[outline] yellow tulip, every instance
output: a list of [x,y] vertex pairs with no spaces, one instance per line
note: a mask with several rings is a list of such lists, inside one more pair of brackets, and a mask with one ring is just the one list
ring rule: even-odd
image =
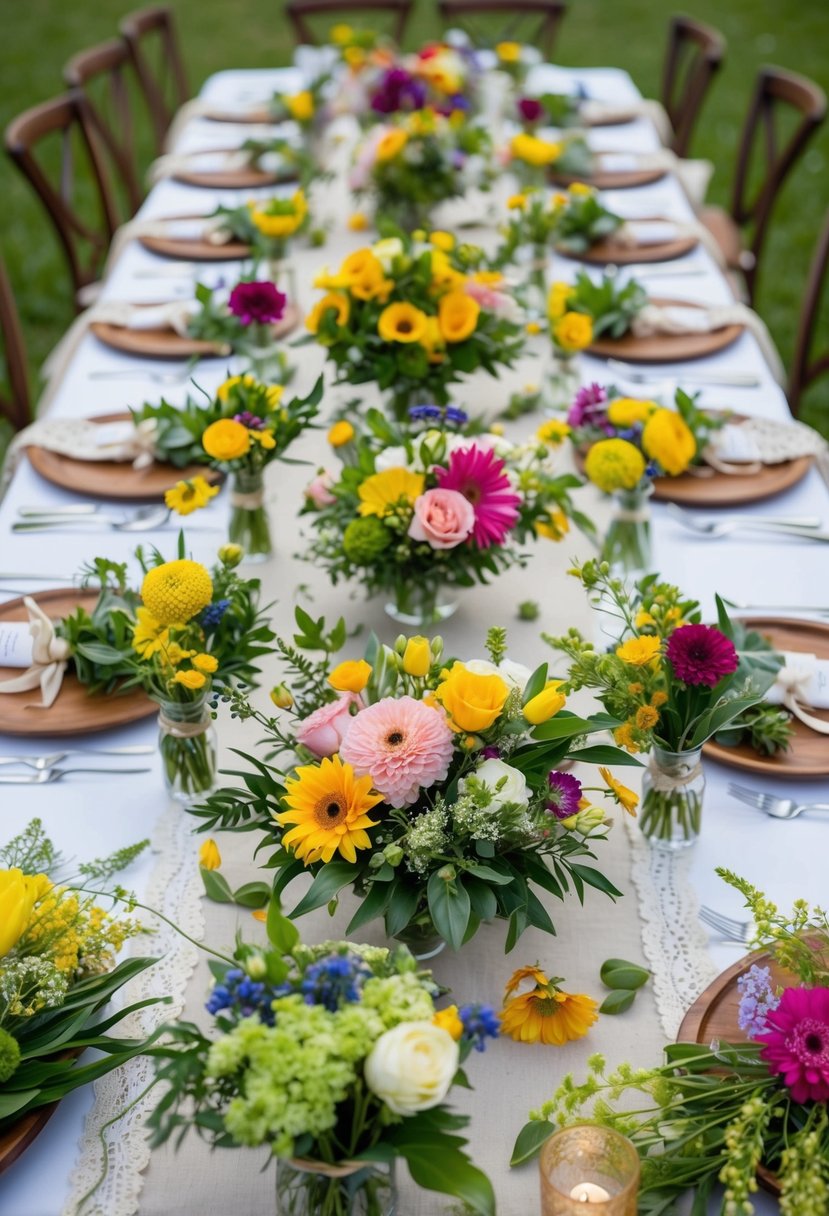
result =
[[533,725],[539,725],[547,721],[563,708],[566,702],[566,696],[558,691],[561,681],[557,680],[548,681],[543,690],[527,702],[523,709],[523,714],[527,721]]
[[9,870],[0,871],[0,959],[8,954],[17,943],[25,931],[31,916],[32,910],[42,886],[40,875],[33,878],[25,876],[19,868],[13,868]]
[[201,846],[198,856],[200,868],[211,871],[219,869],[222,863],[221,855],[217,845],[213,838],[208,838]]
[[364,689],[372,673],[371,665],[362,659],[341,662],[328,676],[328,682],[336,691],[358,693]]
[[429,641],[424,636],[416,636],[408,639],[403,656],[402,661],[404,671],[411,677],[422,678],[427,675],[431,667],[432,657]]

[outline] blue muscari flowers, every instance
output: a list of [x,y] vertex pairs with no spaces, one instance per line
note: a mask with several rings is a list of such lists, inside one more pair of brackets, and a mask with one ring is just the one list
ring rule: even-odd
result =
[[206,629],[218,627],[231,601],[228,599],[222,599],[214,603],[207,606],[204,610],[201,617],[201,624]]
[[292,991],[290,984],[275,986],[252,980],[241,968],[232,968],[227,971],[222,982],[216,984],[206,1004],[207,1011],[212,1015],[225,1011],[240,1017],[248,1017],[257,1014],[262,1022],[270,1026],[274,1024],[275,1019],[271,1003],[278,997],[286,995]]
[[473,1043],[476,1051],[484,1052],[487,1038],[497,1038],[500,1031],[500,1021],[492,1006],[477,1003],[462,1006],[458,1013],[464,1028],[464,1038]]
[[370,969],[358,956],[350,954],[330,956],[310,965],[307,969],[301,983],[301,990],[308,1005],[322,1005],[333,1013],[344,1004],[358,1002],[363,984],[372,974]]
[[441,407],[430,403],[410,406],[408,411],[411,419],[417,421],[442,421],[460,426],[465,424],[468,420],[468,414],[463,410],[454,406]]

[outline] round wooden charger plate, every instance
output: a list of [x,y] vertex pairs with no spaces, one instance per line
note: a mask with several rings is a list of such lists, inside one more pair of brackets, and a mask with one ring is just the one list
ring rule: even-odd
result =
[[657,168],[623,171],[600,171],[587,175],[570,175],[558,173],[553,167],[549,172],[548,180],[555,186],[569,186],[576,182],[582,182],[599,190],[625,189],[645,186],[661,180],[667,175],[667,169]]
[[[217,245],[201,239],[188,239],[158,236],[140,236],[139,241],[147,250],[160,256],[191,261],[205,262],[247,259],[251,251],[250,246],[242,242],[233,240],[221,245]],[[189,220],[203,217],[189,216],[168,217],[172,220]]]
[[[88,734],[125,725],[157,714],[157,707],[140,688],[121,695],[90,695],[70,669],[65,675],[57,698],[49,708],[39,708],[39,690],[0,695],[0,733],[21,736],[47,736],[64,737]],[[97,592],[63,588],[34,593],[31,597],[54,619],[63,618],[80,605],[90,611],[97,599]],[[0,621],[27,621],[28,616],[22,597],[0,604]],[[21,675],[20,669],[0,667],[0,681]]]
[[174,179],[183,184],[209,189],[251,189],[293,182],[299,180],[296,170],[287,168],[276,172],[266,171],[253,167],[232,170],[200,173],[183,171],[174,174]]
[[[637,337],[629,333],[618,339],[599,337],[587,349],[589,354],[626,361],[648,363],[680,362],[705,357],[723,350],[735,342],[743,334],[744,326],[740,324],[731,324],[709,333]],[[683,300],[653,297],[650,302],[660,306],[676,306],[702,308],[706,306]]]
[[[686,255],[695,249],[698,243],[698,238],[694,236],[687,236],[655,244],[636,245],[632,247],[616,243],[612,236],[595,243],[585,252],[576,254],[557,245],[556,250],[568,259],[594,264],[611,264],[620,265],[639,263],[654,263],[674,260]],[[648,217],[654,221],[665,222],[663,217]]]
[[[772,756],[762,756],[748,746],[726,747],[712,741],[704,745],[704,754],[709,758],[730,766],[765,777],[781,777],[787,779],[807,779],[829,775],[829,743],[826,736],[817,733],[793,717],[793,733],[789,750]],[[753,617],[745,622],[768,638],[775,649],[787,651],[814,654],[820,659],[829,660],[829,624],[797,619],[769,617]],[[818,718],[829,723],[829,710],[809,710]]]
[[[740,997],[736,982],[754,963],[770,967],[773,982],[779,984],[791,983],[791,977],[764,951],[760,950],[743,957],[719,975],[690,1007],[680,1026],[676,1041],[696,1043],[707,1047],[714,1040],[731,1043],[747,1042],[745,1033],[739,1028],[738,1017]],[[780,1195],[780,1187],[777,1177],[772,1171],[760,1166],[757,1171],[757,1178],[763,1188],[773,1195]]]
[[[37,473],[52,484],[79,494],[105,499],[148,503],[162,501],[167,490],[181,480],[187,480],[199,474],[212,484],[221,483],[222,477],[218,471],[202,465],[190,465],[180,468],[164,463],[153,463],[143,469],[135,469],[130,462],[80,461],[32,444],[26,450],[29,461]],[[127,420],[131,416],[122,412],[93,417],[89,421],[102,424]]]
[[[226,349],[219,343],[183,337],[170,328],[130,329],[105,322],[96,321],[90,324],[90,331],[107,346],[126,353],[150,358],[169,359],[186,359],[195,356],[221,356]],[[282,320],[272,327],[273,336],[275,340],[286,336],[294,330],[299,322],[299,311],[296,305],[288,303]]]

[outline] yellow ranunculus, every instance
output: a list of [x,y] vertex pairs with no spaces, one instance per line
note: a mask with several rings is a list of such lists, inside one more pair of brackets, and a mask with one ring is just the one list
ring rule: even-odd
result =
[[611,438],[599,441],[590,448],[585,461],[585,471],[590,481],[605,493],[611,493],[618,490],[631,490],[637,486],[645,473],[646,464],[641,452],[634,444],[619,438]]
[[185,649],[177,642],[170,642],[164,650],[162,656],[167,665],[175,668],[180,663],[189,658],[196,652]]
[[196,654],[192,658],[192,666],[197,670],[206,674],[212,674],[216,672],[218,668],[218,662],[215,656],[205,652]]
[[462,290],[452,290],[442,297],[439,303],[438,320],[442,336],[447,343],[457,343],[465,340],[475,331],[480,313],[480,305]]
[[413,472],[402,466],[395,466],[391,468],[369,476],[360,485],[357,492],[360,499],[359,514],[363,516],[376,515],[382,517],[390,513],[401,500],[411,505],[423,493],[425,481],[423,474]]
[[239,565],[243,557],[244,553],[242,546],[231,542],[227,542],[220,547],[217,554],[223,565],[230,569],[234,568]]
[[548,317],[551,322],[559,320],[563,317],[567,310],[567,304],[574,290],[571,284],[561,281],[555,281],[550,287],[547,304]]
[[218,420],[207,427],[202,436],[202,445],[205,451],[211,458],[221,461],[234,460],[247,454],[251,445],[250,432],[242,423],[230,418]]
[[553,327],[553,336],[556,343],[562,350],[568,353],[574,353],[582,350],[589,346],[593,338],[593,326],[591,317],[585,314],[572,311],[565,313]]
[[402,658],[403,669],[408,675],[417,678],[424,678],[428,673],[432,663],[432,657],[430,645],[428,639],[422,636],[416,636],[408,638]]
[[221,867],[222,861],[220,852],[216,843],[212,838],[208,838],[201,846],[198,857],[200,868],[212,871],[217,870]]
[[206,682],[206,676],[200,672],[195,670],[189,670],[187,671],[177,671],[174,677],[174,681],[191,691],[197,691],[203,688]]
[[456,1005],[450,1005],[444,1009],[436,1012],[431,1020],[433,1024],[440,1027],[448,1032],[455,1041],[459,1041],[463,1035],[464,1029],[464,1025],[458,1013],[458,1009]]
[[43,891],[42,875],[32,877],[24,875],[19,868],[0,871],[0,959],[8,954],[26,930],[36,900]]
[[405,302],[399,302],[387,306],[380,315],[378,322],[378,332],[381,338],[388,342],[412,343],[421,342],[427,331],[427,315],[415,306]]
[[284,96],[283,100],[292,118],[299,123],[308,122],[313,118],[315,109],[313,96],[310,90],[303,90],[295,94]]
[[641,636],[628,639],[616,649],[615,653],[618,658],[631,666],[640,667],[647,665],[659,656],[661,645],[660,638],[651,636]]
[[336,691],[345,692],[359,693],[365,688],[372,673],[372,667],[365,659],[343,661],[335,667],[328,677],[328,682]]
[[468,671],[463,663],[456,662],[436,690],[435,695],[446,711],[453,729],[460,732],[478,733],[487,730],[500,715],[509,694],[509,687],[499,675],[483,675]]
[[350,302],[347,296],[339,292],[329,291],[313,308],[306,318],[305,324],[307,329],[314,334],[318,333],[322,319],[329,310],[333,310],[336,314],[334,319],[337,327],[344,327],[348,323],[350,312]]
[[329,429],[327,436],[328,443],[335,448],[341,447],[349,443],[353,440],[355,433],[353,425],[346,420],[342,419],[333,424]]
[[549,141],[539,137],[523,132],[514,136],[510,143],[510,152],[513,158],[537,168],[541,168],[552,164],[561,156],[563,149],[561,143]]
[[658,463],[668,476],[678,476],[688,468],[696,453],[697,447],[694,435],[680,414],[672,410],[661,408],[652,413],[645,424],[642,436],[642,445],[647,455]]
[[631,427],[637,423],[645,423],[652,413],[659,408],[655,402],[647,400],[619,397],[609,403],[607,412],[609,421],[615,426],[625,428]]
[[527,721],[533,725],[539,725],[553,717],[566,703],[566,696],[558,691],[562,681],[558,680],[552,680],[547,682],[543,690],[527,702],[523,709],[523,714]]
[[408,140],[408,133],[403,128],[392,128],[383,135],[377,145],[375,153],[377,162],[383,162],[393,159],[401,153]]

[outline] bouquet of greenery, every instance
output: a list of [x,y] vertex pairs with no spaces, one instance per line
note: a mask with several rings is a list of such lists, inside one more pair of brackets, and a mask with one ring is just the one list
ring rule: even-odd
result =
[[491,163],[492,141],[486,128],[468,120],[464,112],[456,109],[450,119],[432,109],[422,109],[401,118],[396,125],[378,125],[366,137],[355,153],[355,163],[350,178],[351,189],[357,196],[368,195],[373,198],[377,217],[395,223],[406,232],[429,227],[431,213],[436,204],[461,196],[473,188],[488,189],[493,175]]
[[[136,1009],[163,998],[124,1007],[102,1020],[101,1013],[113,995],[156,960],[136,957],[116,965],[115,957],[126,940],[142,930],[131,917],[116,917],[98,903],[95,894],[83,888],[103,882],[130,864],[149,843],[145,840],[104,859],[79,865],[76,877],[66,874],[68,867],[44,832],[41,821],[34,818],[23,832],[0,849],[0,1134],[5,1133],[20,1119],[117,1068],[149,1047],[153,1039],[136,1040],[109,1033]],[[101,1050],[97,1059],[81,1064],[79,1058],[88,1046]]]
[[574,628],[564,637],[543,637],[571,659],[567,688],[592,688],[605,708],[622,722],[615,732],[615,742],[633,752],[650,752],[650,766],[644,775],[640,827],[651,841],[667,848],[692,843],[699,833],[704,785],[700,756],[702,745],[761,703],[783,661],[760,635],[732,623],[724,603],[717,596],[718,628],[700,623],[699,604],[684,597],[679,589],[649,574],[632,589],[622,580],[611,576],[607,564],[592,560],[572,570],[609,621],[615,618],[617,643],[611,653],[600,653]]
[[497,435],[473,433],[460,409],[415,406],[413,425],[424,429],[397,428],[376,410],[368,412],[364,429],[357,431],[347,422],[349,441],[336,449],[344,463],[337,478],[313,482],[306,495],[305,512],[312,515],[316,533],[306,557],[324,567],[334,583],[357,576],[371,595],[382,591],[392,596],[387,612],[405,624],[428,625],[450,614],[438,604],[443,589],[481,584],[528,559],[521,547],[531,538],[563,539],[572,518],[589,533],[593,524],[574,508],[569,492],[580,484],[576,476],[555,472],[557,433],[547,440],[547,427],[526,443],[515,444]]
[[507,290],[502,274],[485,270],[484,254],[475,246],[458,245],[450,234],[435,232],[428,241],[398,234],[350,254],[336,273],[323,273],[315,283],[326,291],[306,319],[306,327],[324,349],[336,370],[336,384],[376,383],[381,390],[393,390],[392,406],[398,422],[407,420],[410,405],[431,401],[446,405],[450,399],[450,387],[480,368],[497,377],[499,366],[511,367],[524,344],[521,310]]
[[325,623],[298,609],[296,643],[276,642],[289,664],[288,684],[273,689],[272,697],[288,716],[269,718],[254,710],[244,696],[231,696],[232,713],[259,721],[270,743],[268,757],[287,752],[304,762],[288,770],[251,755],[243,786],[218,790],[194,812],[206,829],[264,832],[277,896],[296,875],[310,870],[313,884],[290,915],[297,916],[330,903],[342,889],[352,888],[361,899],[347,932],[381,916],[387,931],[426,954],[447,942],[457,951],[486,920],[508,920],[506,949],[511,950],[528,924],[554,933],[553,921],[534,887],[562,900],[572,887],[580,898],[588,885],[614,898],[621,893],[590,862],[594,844],[607,838],[606,810],[592,803],[587,790],[603,793],[632,812],[637,798],[604,767],[598,785],[588,787],[559,767],[564,760],[597,764],[637,762],[609,745],[585,746],[583,736],[608,729],[617,720],[601,714],[584,719],[567,711],[559,680],[550,680],[546,663],[532,672],[506,658],[505,631],[490,629],[486,658],[462,662],[444,655],[441,639],[400,638],[392,649],[371,638],[364,659],[331,664],[331,656],[346,643],[344,621],[326,634]]
[[278,1211],[377,1216],[395,1210],[393,1163],[402,1158],[417,1185],[462,1199],[466,1210],[485,1216],[495,1214],[495,1200],[488,1178],[470,1162],[460,1134],[470,1119],[452,1113],[444,1103],[453,1084],[469,1085],[462,1067],[473,1047],[483,1052],[488,1037],[498,1037],[498,1020],[491,1007],[473,1004],[434,1010],[440,991],[428,972],[419,970],[408,951],[330,941],[314,946],[301,945],[296,927],[271,903],[267,914],[268,946],[263,948],[238,941],[232,958],[210,962],[216,981],[206,1006],[216,1023],[209,1038],[191,1023],[170,1027],[170,1042],[154,1050],[166,1091],[151,1118],[154,1146],[194,1128],[215,1147],[269,1146],[277,1161]]
[[[515,1143],[513,1165],[532,1157],[558,1126],[586,1121],[617,1130],[633,1140],[642,1161],[637,1210],[645,1216],[711,1211],[718,1182],[725,1188],[717,1210],[724,1216],[751,1216],[758,1173],[776,1176],[782,1216],[821,1216],[829,1205],[829,922],[824,911],[799,900],[790,916],[785,916],[753,886],[724,869],[718,874],[743,893],[757,929],[755,943],[764,953],[749,957],[738,983],[742,998],[731,1044],[670,1044],[664,1050],[666,1064],[656,1068],[635,1070],[625,1063],[607,1075],[603,1057],[591,1057],[589,1078],[579,1085],[566,1076],[551,1100],[533,1113]],[[681,1201],[693,1197],[692,1210]]]
[[553,195],[556,218],[556,246],[564,252],[577,255],[585,252],[596,242],[604,240],[619,230],[624,222],[622,218],[603,206],[598,193],[594,188],[576,181],[569,188],[567,192]]
[[552,172],[559,176],[580,178],[589,174],[593,157],[582,135],[571,135],[559,140],[549,140],[524,130],[513,136],[507,148],[508,166],[524,187],[533,186],[543,190]]

